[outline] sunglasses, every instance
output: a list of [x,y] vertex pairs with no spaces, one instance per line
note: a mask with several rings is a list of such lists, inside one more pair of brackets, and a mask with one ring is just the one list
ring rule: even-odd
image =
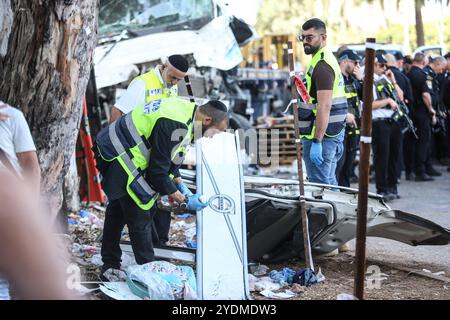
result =
[[325,35],[323,34],[319,34],[317,35],[299,35],[297,36],[297,40],[300,42],[308,42],[308,43],[312,41],[315,37]]

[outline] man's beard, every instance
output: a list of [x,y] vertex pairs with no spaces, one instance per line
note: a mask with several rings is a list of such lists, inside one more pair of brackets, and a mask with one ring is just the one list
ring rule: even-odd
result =
[[315,47],[311,45],[304,45],[304,50],[305,54],[309,55],[313,55],[318,51],[320,47],[319,46]]

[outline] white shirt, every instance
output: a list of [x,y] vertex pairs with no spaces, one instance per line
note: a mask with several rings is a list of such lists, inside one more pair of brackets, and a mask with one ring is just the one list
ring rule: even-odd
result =
[[[393,115],[394,111],[391,109],[380,108],[372,111],[372,117],[373,119],[382,118],[389,118]],[[380,80],[380,79],[384,78],[390,83],[391,83],[385,75],[379,76],[375,74],[374,75],[374,80],[375,82]],[[377,89],[375,85],[373,87],[373,95],[375,101],[377,98]]]
[[[118,109],[123,113],[126,114],[132,111],[136,106],[140,105],[145,104],[146,95],[145,97],[146,89],[146,85],[144,79],[137,79],[133,80],[123,95],[119,99],[114,106]],[[170,91],[172,95],[177,95],[177,86],[173,86],[170,90],[165,83],[160,72],[160,64],[153,69],[155,73],[161,84],[165,89],[166,92]]]
[[[16,154],[25,152],[36,151],[36,148],[33,141],[30,130],[23,114],[20,110],[7,105],[0,101],[0,112],[7,114],[9,118],[0,122],[0,148],[5,152],[8,159],[19,174],[21,171],[20,165]],[[0,167],[4,167],[5,165],[0,162]]]

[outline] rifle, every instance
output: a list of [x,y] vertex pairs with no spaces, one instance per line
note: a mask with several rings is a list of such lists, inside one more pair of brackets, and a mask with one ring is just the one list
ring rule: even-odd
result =
[[409,110],[405,103],[400,99],[397,90],[391,86],[391,90],[386,85],[383,90],[387,96],[395,100],[400,109],[394,112],[392,119],[401,125],[402,129],[402,133],[409,131],[411,131],[416,139],[420,139],[419,138],[416,131],[417,131],[409,115]]
[[446,113],[446,111],[445,109],[440,102],[439,102],[436,109],[436,115],[437,123],[433,126],[432,127],[433,132],[435,133],[439,133],[443,136],[445,136],[447,135],[447,131],[445,117],[443,117],[441,113]]

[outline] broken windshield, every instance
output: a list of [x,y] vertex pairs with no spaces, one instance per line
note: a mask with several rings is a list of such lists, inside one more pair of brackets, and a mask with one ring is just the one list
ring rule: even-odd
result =
[[213,17],[213,0],[101,0],[99,16],[99,32],[100,36],[110,36],[120,33],[125,30],[130,31],[139,31],[156,27],[161,28],[177,25],[184,24],[180,29],[193,28],[192,21],[206,19],[211,20]]

